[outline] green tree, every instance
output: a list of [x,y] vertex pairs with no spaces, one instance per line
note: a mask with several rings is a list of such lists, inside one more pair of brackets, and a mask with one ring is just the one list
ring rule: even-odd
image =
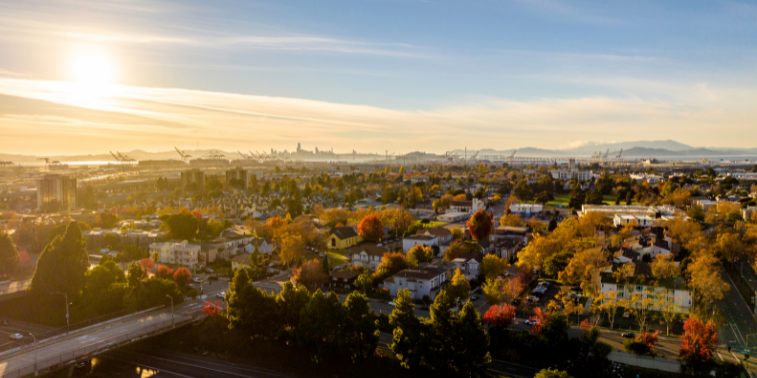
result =
[[486,376],[487,365],[491,363],[491,356],[488,349],[490,341],[489,335],[484,328],[480,313],[469,300],[458,314],[458,321],[455,342],[450,345],[466,346],[463,348],[455,348],[455,352],[453,360],[455,371],[462,372],[464,376],[479,377]]
[[570,327],[566,316],[561,313],[554,313],[550,315],[541,332],[541,336],[545,338],[551,346],[562,346],[568,339],[568,331]]
[[356,292],[352,292],[347,298],[344,304],[347,314],[347,320],[345,334],[351,357],[353,361],[363,360],[368,357],[374,354],[378,343],[380,333],[376,324],[376,315],[370,307],[367,297],[363,294]]
[[328,255],[324,255],[324,257],[321,265],[323,274],[328,277],[330,274],[330,269],[329,264]]
[[86,296],[91,300],[97,299],[101,291],[109,288],[112,284],[125,282],[125,276],[123,271],[114,261],[107,261],[106,263],[98,265],[86,272],[85,277],[86,280],[85,289]]
[[369,273],[364,273],[360,275],[359,275],[356,280],[356,284],[362,287],[364,293],[368,293],[368,288],[371,287],[373,282]]
[[128,307],[135,310],[142,310],[158,306],[170,304],[166,295],[170,296],[173,300],[174,305],[182,303],[184,297],[176,284],[170,280],[166,279],[162,279],[155,277],[151,277],[141,282],[141,285],[131,290],[124,300]]
[[269,295],[264,291],[253,285],[244,269],[240,269],[236,273],[227,293],[227,317],[229,321],[230,328],[239,330],[253,338],[269,339],[275,337],[283,324],[283,320],[275,297]]
[[85,288],[85,274],[89,266],[88,257],[86,250],[86,240],[82,237],[80,229],[76,222],[71,222],[68,226],[64,235],[55,237],[51,243],[47,245],[39,257],[30,288],[33,293],[47,295],[51,292],[63,292],[68,294],[70,299],[76,297]]
[[407,262],[410,267],[414,267],[420,264],[425,263],[431,262],[433,259],[433,250],[428,246],[418,244],[411,248],[408,252],[406,258]]
[[138,287],[141,281],[146,277],[147,273],[143,266],[138,262],[134,261],[129,264],[127,268],[127,280],[129,287],[134,288]]
[[321,291],[317,290],[306,307],[300,312],[300,322],[297,332],[298,344],[302,347],[310,347],[314,352],[313,358],[317,361],[327,356],[336,354],[341,350],[345,343],[344,337],[346,325],[347,311],[333,291],[328,297],[324,296]]
[[103,235],[103,244],[108,248],[116,251],[120,249],[121,247],[121,240],[119,236],[119,235],[111,233],[113,232],[108,232]]
[[200,220],[188,212],[183,212],[171,215],[165,222],[169,230],[169,236],[174,239],[183,240],[192,240],[196,239],[200,224]]
[[452,303],[454,300],[445,290],[441,290],[437,295],[433,303],[430,307],[430,321],[431,330],[430,349],[428,357],[428,363],[436,370],[446,376],[451,375],[456,371],[455,366],[455,349],[452,345],[458,345],[456,336],[457,330],[457,319],[452,310]]
[[278,295],[276,299],[281,318],[286,326],[292,329],[296,329],[299,324],[301,310],[307,306],[310,300],[310,294],[304,286],[299,286],[296,290],[292,281],[285,281],[282,291]]
[[389,323],[394,328],[391,349],[404,368],[408,369],[414,369],[424,363],[428,354],[427,335],[428,326],[416,317],[409,289],[403,289],[398,292],[395,302],[395,307],[389,318]]
[[20,262],[19,254],[13,241],[5,231],[0,231],[0,278],[12,274]]

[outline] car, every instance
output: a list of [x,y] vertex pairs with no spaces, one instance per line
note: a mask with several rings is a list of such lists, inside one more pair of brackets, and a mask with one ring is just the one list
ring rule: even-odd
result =
[[533,302],[538,302],[539,300],[539,298],[534,296],[527,296],[526,300]]
[[23,337],[20,333],[17,333],[9,335],[10,338],[15,340],[19,340],[23,338]]
[[203,281],[199,278],[194,278],[193,281],[197,283],[201,283]]
[[526,321],[525,319],[525,324],[529,325],[533,325],[531,326],[538,324],[538,319],[527,319]]
[[190,283],[188,283],[187,286],[191,288],[194,288],[195,286],[194,284]]
[[76,364],[74,365],[76,369],[81,369],[85,368],[91,364],[91,361],[87,360],[89,361],[84,361]]
[[625,318],[630,318],[630,312],[627,312],[626,310],[622,316]]
[[625,332],[621,334],[621,337],[629,339],[631,339],[635,337],[635,333],[631,332]]
[[479,299],[478,298],[475,294],[474,296],[472,296],[471,295],[470,300],[474,301]]
[[210,273],[214,273],[214,270],[210,268],[206,268],[206,272]]
[[225,293],[226,295],[225,291],[219,293],[218,294],[217,292],[216,297],[221,298],[225,298]]
[[395,306],[395,304],[392,300],[392,302],[387,303],[391,306]]

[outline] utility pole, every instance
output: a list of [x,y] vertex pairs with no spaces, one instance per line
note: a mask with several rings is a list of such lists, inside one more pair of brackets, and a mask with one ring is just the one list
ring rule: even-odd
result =
[[175,327],[174,314],[173,300],[171,296],[167,294],[166,296],[170,299],[171,303],[172,322],[172,328],[174,328]]

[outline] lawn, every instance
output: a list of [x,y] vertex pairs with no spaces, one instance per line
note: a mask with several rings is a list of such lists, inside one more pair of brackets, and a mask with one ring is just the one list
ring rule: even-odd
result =
[[427,224],[425,226],[421,224],[421,220],[415,220],[413,224],[414,225],[421,227],[427,228],[443,226],[448,224],[447,222],[433,221],[431,221]]
[[[552,206],[559,205],[568,206],[570,201],[570,194],[561,194],[556,196],[554,200],[548,202],[546,206]],[[611,195],[603,195],[603,204],[610,205],[615,205],[615,196],[610,194]],[[621,204],[625,205],[625,201],[621,201]],[[634,200],[631,204],[637,204]]]
[[343,250],[328,250],[327,254],[329,261],[329,266],[332,267],[349,262],[350,261],[348,257],[350,252]]

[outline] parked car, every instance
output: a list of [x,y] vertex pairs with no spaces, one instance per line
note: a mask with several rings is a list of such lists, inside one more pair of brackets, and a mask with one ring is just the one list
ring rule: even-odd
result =
[[538,302],[539,300],[539,298],[534,296],[527,296],[527,298],[526,299],[531,302]]
[[17,333],[9,335],[10,338],[15,340],[19,340],[23,338],[23,337],[20,333]]
[[538,324],[538,319],[527,319],[526,321],[525,319],[525,324],[529,325],[533,325],[531,326]]
[[92,361],[89,360],[85,361],[78,363],[74,365],[76,369],[81,369],[85,368],[91,364],[91,362]]
[[193,281],[197,283],[201,283],[203,281],[199,278],[194,278]]
[[218,293],[215,295],[219,298],[225,298],[225,291],[219,293]]
[[635,337],[635,333],[631,332],[625,332],[621,334],[621,337],[631,339]]
[[470,300],[473,301],[478,300],[478,297],[475,295],[474,295],[470,297]]
[[546,281],[543,281],[539,282],[537,286],[544,286],[548,287],[550,286],[550,282]]
[[210,273],[214,273],[214,270],[210,268],[206,268],[206,272]]
[[392,300],[392,302],[387,303],[391,306],[395,306],[395,304]]

